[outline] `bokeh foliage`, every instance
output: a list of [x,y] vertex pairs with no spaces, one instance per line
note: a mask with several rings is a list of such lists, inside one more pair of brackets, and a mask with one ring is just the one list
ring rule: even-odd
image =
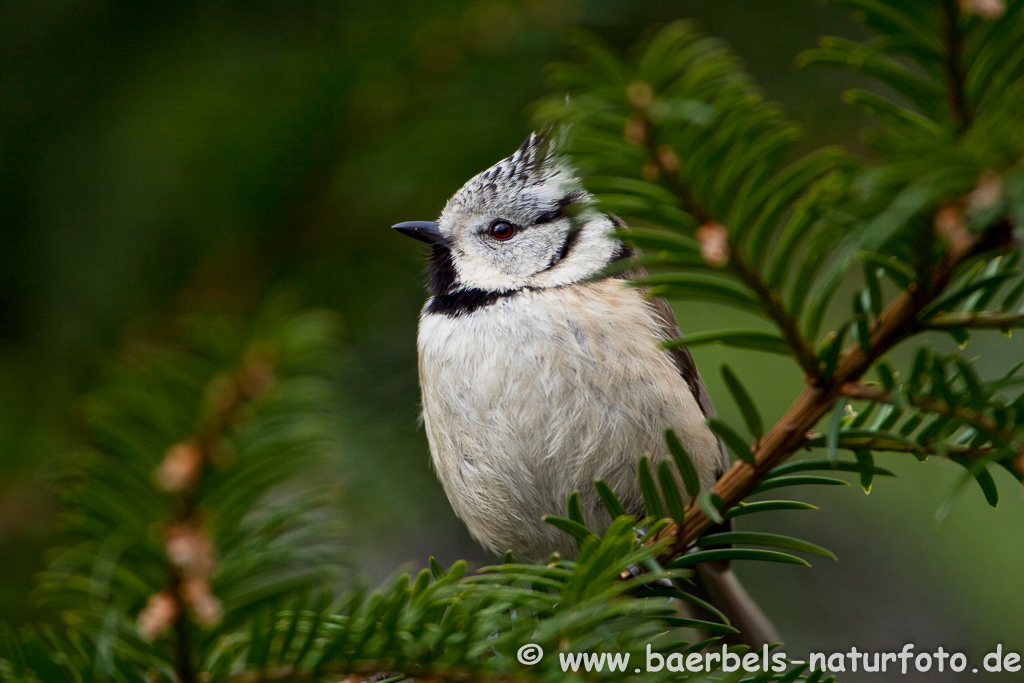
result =
[[[676,18],[679,8],[655,3],[641,13],[609,4],[589,7],[460,3],[375,8],[310,1],[287,11],[220,4],[167,4],[146,12],[113,3],[88,10],[57,4],[36,12],[6,4],[7,63],[33,66],[5,70],[4,205],[3,298],[5,399],[2,435],[12,492],[36,490],[35,462],[77,440],[65,424],[70,398],[95,382],[110,349],[132,340],[168,337],[177,313],[214,310],[249,319],[270,282],[290,279],[308,300],[342,310],[345,367],[329,369],[337,388],[351,400],[333,414],[346,439],[344,499],[364,537],[398,531],[394,560],[369,558],[370,567],[381,573],[460,528],[451,522],[429,542],[417,541],[432,524],[410,519],[406,510],[447,511],[423,459],[422,437],[413,431],[415,392],[411,338],[416,314],[415,254],[386,245],[385,226],[413,211],[431,212],[462,180],[515,147],[523,133],[522,107],[540,95],[541,65],[562,54],[556,29],[583,18],[618,47],[630,44],[651,18]],[[789,286],[782,304],[806,315],[809,344],[826,375],[842,346],[827,336],[839,315],[827,296],[853,299],[845,341],[861,339],[881,308],[945,247],[930,254],[900,230],[929,231],[935,209],[976,189],[986,168],[1003,179],[998,204],[968,215],[970,231],[1013,211],[1015,178],[1008,170],[1020,159],[1014,72],[1019,45],[1005,27],[1019,25],[1019,2],[1011,10],[1002,23],[965,15],[964,103],[926,99],[947,76],[939,42],[921,35],[941,30],[940,19],[922,29],[893,16],[866,15],[892,42],[826,41],[804,61],[855,66],[865,75],[890,79],[889,87],[865,86],[847,96],[881,121],[865,146],[886,164],[863,164],[860,147],[810,157],[825,170],[812,193],[776,207],[792,233],[804,224],[822,235],[802,256],[804,270],[822,265],[809,257],[832,249],[858,257],[836,259],[853,276],[828,280],[814,290],[818,304],[800,301],[812,288],[779,259],[789,243],[763,227],[753,265],[769,264],[768,281]],[[838,403],[819,444],[827,448],[854,447],[865,488],[875,470],[864,457],[863,424],[892,427],[893,444],[922,456],[930,443],[999,450],[1016,439],[1016,408],[1005,392],[1015,384],[986,367],[980,378],[956,349],[975,322],[997,330],[1008,321],[973,315],[1014,298],[1017,262],[1009,255],[956,276],[964,295],[935,308],[927,322],[953,338],[941,352],[892,359],[904,376],[883,372],[855,416]],[[710,139],[725,146],[700,150],[701,136],[674,141],[710,214],[732,228],[740,195],[829,136],[821,131],[795,142],[795,127],[737,70],[728,54],[713,51],[706,64],[730,74],[712,108],[756,111],[736,124],[765,143],[727,154],[729,135]],[[338,611],[305,596],[309,612],[281,616],[281,640],[240,636],[203,665],[293,663],[306,641],[289,636]],[[688,296],[715,291],[719,301],[739,301],[735,282],[713,288],[722,271],[709,268],[697,242],[676,239],[673,260],[655,243],[652,274]],[[723,337],[717,324],[689,342],[725,340],[739,346],[784,349],[785,332],[742,314],[716,317],[738,334]],[[613,206],[622,214],[693,235],[706,220],[663,193],[644,205]],[[652,186],[652,174],[634,147],[594,158],[624,163],[613,172]],[[667,114],[690,128],[718,125],[697,95]],[[714,33],[750,34],[728,11],[693,3]],[[623,74],[608,91],[628,113],[646,101],[632,74]],[[776,12],[737,2],[746,23],[793,30]],[[419,595],[416,582],[369,601],[367,615]],[[11,518],[46,518],[45,511],[12,494]],[[962,411],[984,409],[998,399],[1007,404],[977,428]],[[774,93],[790,86],[755,60],[750,67]],[[977,478],[989,500],[993,488],[971,460],[962,482]],[[427,616],[402,626],[433,641]],[[388,651],[387,631],[357,635]],[[160,583],[156,578],[133,594],[132,610]],[[739,425],[750,411],[724,409],[725,423]],[[960,415],[924,419],[937,402]],[[678,266],[696,268],[703,279],[678,279]],[[786,102],[798,120],[812,99]],[[265,634],[270,612],[260,614],[251,635]],[[921,2],[919,16],[930,23],[935,3]],[[164,551],[151,531],[150,561]],[[733,384],[725,379],[718,404],[725,404]],[[153,444],[150,465],[165,454]],[[622,140],[623,120],[609,127]],[[86,661],[98,656],[82,641]],[[558,90],[581,85],[562,78]],[[751,163],[763,174],[743,176]],[[769,405],[761,422],[775,420]]]

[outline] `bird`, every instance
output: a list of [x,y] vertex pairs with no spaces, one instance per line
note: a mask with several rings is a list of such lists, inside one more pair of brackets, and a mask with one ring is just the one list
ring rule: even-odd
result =
[[[498,555],[509,550],[522,559],[542,562],[554,552],[571,559],[577,550],[573,538],[541,519],[545,515],[563,513],[568,497],[576,490],[587,527],[601,532],[612,522],[592,484],[601,477],[636,519],[647,516],[636,470],[644,454],[655,464],[668,455],[664,431],[674,429],[692,459],[703,490],[709,490],[729,465],[724,445],[706,423],[716,412],[692,357],[684,347],[664,348],[661,342],[681,336],[669,303],[630,284],[634,252],[615,234],[626,227],[618,217],[600,210],[562,149],[565,136],[533,132],[513,154],[470,179],[447,201],[437,221],[403,221],[392,229],[431,245],[427,269],[428,297],[420,314],[417,340],[423,421],[434,468],[452,506],[475,540]],[[779,641],[773,627],[741,585],[726,562],[699,564],[701,582],[706,593],[754,647]]]

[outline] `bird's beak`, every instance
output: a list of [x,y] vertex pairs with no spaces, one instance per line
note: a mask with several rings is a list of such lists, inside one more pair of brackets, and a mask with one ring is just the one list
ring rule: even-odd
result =
[[397,224],[391,227],[406,235],[429,244],[438,244],[444,242],[444,237],[438,229],[438,223],[429,221],[410,221]]

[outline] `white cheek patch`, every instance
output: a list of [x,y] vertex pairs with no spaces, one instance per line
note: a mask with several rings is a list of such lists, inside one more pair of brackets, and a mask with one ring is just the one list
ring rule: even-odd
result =
[[537,273],[531,278],[528,285],[541,288],[559,286],[582,281],[598,273],[610,262],[621,245],[611,234],[613,226],[609,218],[600,214],[596,215],[582,227],[564,258],[552,267]]
[[487,291],[509,291],[529,286],[531,276],[549,266],[561,245],[561,237],[550,232],[550,226],[531,226],[520,228],[521,232],[506,242],[490,241],[488,237],[475,234],[467,235],[454,249],[454,264],[459,276],[459,281],[464,287],[480,289]]

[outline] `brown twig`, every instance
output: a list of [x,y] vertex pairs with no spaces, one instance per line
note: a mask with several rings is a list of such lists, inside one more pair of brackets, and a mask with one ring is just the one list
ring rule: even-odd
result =
[[181,683],[192,683],[198,680],[192,650],[190,608],[200,623],[213,623],[220,619],[221,606],[210,590],[210,579],[215,567],[214,545],[208,534],[198,495],[198,491],[219,451],[224,448],[225,437],[234,427],[242,406],[270,390],[274,383],[273,365],[266,350],[248,352],[236,372],[215,377],[206,387],[206,399],[199,422],[191,436],[169,448],[155,474],[156,483],[162,490],[175,494],[175,509],[163,527],[167,578],[165,587],[152,596],[138,618],[138,629],[143,637],[150,640],[157,638],[169,628],[173,628],[173,655],[176,677]]
[[758,270],[750,265],[743,251],[737,246],[730,242],[733,266],[744,282],[756,293],[769,316],[775,321],[787,344],[794,353],[795,358],[805,374],[812,383],[818,383],[822,381],[821,369],[812,348],[804,338],[795,319],[788,311],[776,292],[765,283]]
[[[764,281],[759,271],[750,263],[741,247],[730,237],[728,241],[728,262],[734,272],[744,284],[756,294],[768,316],[777,326],[799,365],[812,383],[821,382],[821,370],[811,346],[804,337],[795,318],[778,296]],[[664,175],[668,186],[681,201],[686,211],[704,225],[720,225],[709,209],[694,196],[690,188],[678,180],[678,160],[673,153],[658,147],[653,139],[646,133],[652,126],[645,121],[644,135],[641,139],[646,146],[659,175]],[[727,234],[727,228],[722,227]]]
[[965,76],[961,60],[963,48],[962,41],[957,25],[960,13],[960,8],[957,0],[943,0],[941,21],[945,46],[943,58],[950,101],[949,105],[959,132],[965,131],[971,124],[973,120],[973,114],[967,101],[965,90]]

